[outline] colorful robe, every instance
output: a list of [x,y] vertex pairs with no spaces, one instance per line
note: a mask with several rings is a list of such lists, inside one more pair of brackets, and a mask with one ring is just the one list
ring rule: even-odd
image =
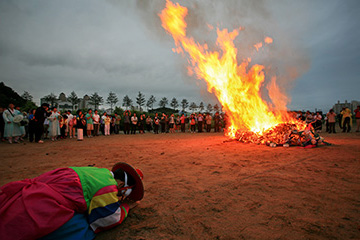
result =
[[89,167],[72,167],[70,168],[61,168],[43,174],[33,179],[27,179],[20,181],[12,182],[1,187],[0,198],[0,214],[1,218],[0,231],[1,239],[7,240],[14,239],[79,239],[93,239],[96,233],[118,225],[126,218],[129,208],[127,204],[119,204],[117,196],[117,189],[116,182],[111,173],[108,169]]

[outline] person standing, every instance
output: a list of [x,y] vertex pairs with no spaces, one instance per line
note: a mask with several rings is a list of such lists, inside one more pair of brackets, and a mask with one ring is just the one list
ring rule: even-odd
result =
[[70,139],[75,137],[76,134],[75,133],[76,117],[72,115],[70,111],[68,111],[68,130]]
[[130,134],[130,116],[131,112],[127,110],[124,113],[124,134]]
[[211,130],[212,118],[210,114],[208,112],[205,119],[207,127],[206,130],[208,132],[212,131]]
[[180,115],[177,115],[175,122],[175,131],[178,132],[179,132],[179,131],[181,128],[181,124]]
[[115,129],[115,116],[113,115],[109,115],[111,119],[110,128],[110,134],[114,133]]
[[27,127],[27,123],[26,125],[22,125],[21,122],[23,122],[25,118],[27,121],[27,116],[26,112],[22,113],[20,109],[20,107],[16,107],[15,109],[16,115],[22,116],[22,119],[20,123],[18,123],[20,126],[20,130],[21,134],[19,138],[20,142],[21,141],[25,140],[23,138],[25,137],[26,139],[27,135],[27,131],[28,133]]
[[198,122],[198,132],[201,133],[203,132],[203,121],[204,119],[202,114],[200,113],[199,113],[197,118]]
[[67,114],[62,114],[64,115],[60,115],[60,130],[61,134],[60,138],[62,139],[66,139],[68,130],[68,123]]
[[42,142],[41,138],[44,133],[44,123],[46,119],[48,122],[47,118],[50,114],[49,112],[48,114],[49,104],[45,103],[44,102],[41,106],[36,109],[35,114],[35,119],[34,117],[35,125],[35,142],[38,143],[43,143],[43,140]]
[[140,118],[138,122],[138,125],[139,133],[143,134],[144,132],[144,115],[142,114],[140,114]]
[[165,133],[166,132],[165,129],[166,120],[166,116],[163,112],[162,115],[162,116],[160,120],[161,129],[161,133]]
[[138,122],[138,119],[135,112],[134,114],[131,118],[131,134],[136,134],[136,130]]
[[108,114],[104,120],[104,125],[105,123],[104,130],[104,135],[106,136],[110,136],[110,127],[111,121],[110,114],[109,116]]
[[325,120],[326,132],[329,132],[329,125],[328,118],[326,115],[324,119]]
[[151,117],[150,116],[149,114],[147,118],[146,117],[146,122],[147,130],[149,133],[152,129],[152,123],[153,121]]
[[73,133],[73,121],[72,121],[74,117],[71,113],[72,112],[68,110],[66,115],[67,117],[67,129],[66,136],[69,136],[71,139],[73,135],[76,135],[74,134]]
[[321,116],[320,112],[317,112],[315,116],[314,117],[315,125],[314,123],[315,127],[314,125],[315,130],[317,133],[321,133],[322,129],[322,114]]
[[35,109],[31,109],[29,113],[29,114],[28,118],[29,122],[28,132],[29,142],[33,142],[34,140],[35,132],[36,128],[35,115],[36,110]]
[[86,126],[87,132],[87,136],[88,138],[92,137],[92,131],[94,130],[93,123],[93,118],[92,109],[89,109],[87,114],[85,116],[87,124],[87,128]]
[[107,114],[105,111],[101,117],[101,121],[100,119],[101,123],[100,121],[101,127],[100,128],[102,133],[103,133],[104,136],[105,134],[105,119],[107,118]]
[[169,117],[166,113],[165,115],[165,132],[168,133],[169,133]]
[[196,125],[196,120],[194,114],[191,114],[190,119],[190,129],[191,133],[195,133],[196,129],[195,123]]
[[175,133],[175,119],[174,114],[172,114],[169,119],[169,127],[170,133]]
[[82,141],[83,139],[83,132],[84,128],[86,125],[86,120],[81,110],[78,110],[77,112],[76,121],[77,135],[77,139],[78,141]]
[[356,122],[357,125],[356,132],[359,132],[360,130],[360,106],[357,106],[357,109],[354,110]]
[[17,114],[17,112],[14,108],[14,104],[10,103],[8,108],[3,112],[3,116],[2,114],[5,123],[4,132],[4,137],[8,139],[9,143],[12,144],[13,142],[13,137],[14,139],[14,143],[18,143],[18,140],[21,135],[20,124],[16,123],[13,122],[14,118]]
[[97,110],[95,110],[93,115],[93,119],[94,123],[93,121],[94,131],[94,136],[99,136],[99,131],[100,121],[100,117]]
[[181,128],[181,132],[185,133],[185,119],[186,119],[184,114],[183,113],[180,119]]
[[343,110],[344,112],[345,108],[342,108],[342,111],[336,116],[338,117],[339,125],[340,129],[343,129],[343,125],[342,124],[343,121],[342,116],[343,118],[342,112]]
[[351,117],[352,113],[351,115],[351,110],[349,108],[345,108],[341,113],[342,117],[342,121],[343,131],[341,132],[350,132],[352,124]]
[[116,113],[115,114],[115,128],[114,130],[115,134],[119,134],[120,130],[120,128],[121,116]]
[[336,114],[333,109],[330,109],[326,116],[327,116],[329,127],[329,133],[336,133],[335,128],[336,118]]
[[57,137],[61,134],[60,131],[60,124],[59,126],[60,115],[57,111],[57,108],[53,106],[51,114],[48,118],[49,122],[49,134],[51,138],[52,142],[53,141],[57,140]]
[[157,134],[159,133],[160,120],[158,114],[159,113],[156,113],[154,119],[154,133]]

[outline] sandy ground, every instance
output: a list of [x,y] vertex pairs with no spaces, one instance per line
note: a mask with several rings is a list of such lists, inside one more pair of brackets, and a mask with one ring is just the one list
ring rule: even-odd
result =
[[333,146],[313,149],[287,148],[272,148],[264,146],[242,144],[237,142],[224,142],[225,138],[222,134],[208,133],[199,134],[179,134],[160,135],[149,134],[141,135],[113,135],[108,137],[86,138],[82,143],[71,139],[41,144],[0,144],[1,157],[0,178],[0,185],[17,180],[36,177],[42,173],[59,167],[95,165],[110,168],[118,161],[125,161],[139,168],[144,172],[145,196],[142,202],[130,212],[127,220],[121,225],[109,231],[99,234],[97,239],[360,239],[360,133],[339,133],[335,135],[322,134]]

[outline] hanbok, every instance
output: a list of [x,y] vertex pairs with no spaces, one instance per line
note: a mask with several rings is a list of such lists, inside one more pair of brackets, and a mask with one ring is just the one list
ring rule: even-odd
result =
[[0,231],[0,235],[2,240],[40,239],[91,239],[95,238],[95,233],[111,228],[121,223],[126,217],[130,207],[124,203],[119,203],[117,195],[117,184],[113,176],[108,169],[92,167],[72,167],[70,168],[60,168],[43,174],[33,179],[27,179],[9,183],[1,187],[0,196],[0,214],[1,218]]
[[[25,126],[20,125],[20,128],[21,136],[25,136],[26,135],[26,131]],[[17,111],[17,115],[23,115],[20,111],[16,110]],[[23,116],[23,119],[27,119],[27,117]]]
[[5,123],[4,132],[4,136],[5,138],[18,137],[22,135],[20,127],[20,124],[14,122],[13,120],[15,116],[21,114],[20,112],[14,109],[13,110],[9,109],[6,109],[3,113],[3,118]]
[[52,137],[56,137],[60,135],[61,135],[60,128],[59,120],[60,114],[56,112],[52,112],[50,116],[48,117],[49,123],[49,136]]

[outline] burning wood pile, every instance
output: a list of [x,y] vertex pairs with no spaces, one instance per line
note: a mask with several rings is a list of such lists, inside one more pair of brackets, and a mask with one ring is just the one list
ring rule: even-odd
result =
[[272,147],[281,146],[285,147],[294,146],[299,146],[309,148],[315,147],[320,144],[326,145],[330,145],[329,143],[325,142],[323,137],[316,133],[315,133],[310,124],[305,130],[300,131],[297,129],[297,125],[292,123],[282,123],[270,128],[262,133],[258,133],[251,131],[237,131],[235,134],[234,139],[240,142],[244,143],[263,144]]
[[[266,144],[273,147],[281,145],[285,147],[292,145],[307,147],[323,143],[323,139],[311,130],[311,124],[308,129],[305,123],[299,121],[287,113],[286,106],[288,99],[283,90],[277,82],[275,75],[268,75],[265,82],[265,66],[253,63],[250,56],[243,56],[235,46],[235,38],[240,35],[244,28],[237,28],[231,31],[226,28],[222,29],[216,28],[217,39],[214,48],[210,48],[206,43],[197,42],[192,36],[188,36],[185,18],[188,14],[188,8],[176,3],[166,0],[166,6],[159,14],[162,24],[167,33],[173,37],[175,44],[174,52],[187,56],[189,64],[187,73],[207,82],[208,91],[215,94],[227,114],[228,128],[226,134],[230,139],[235,139],[245,143]],[[254,45],[254,51],[259,52],[260,48],[265,47],[273,43],[273,39],[265,35],[260,41]],[[263,99],[260,91],[265,86],[267,90],[269,101]],[[211,26],[211,31],[215,28]]]

